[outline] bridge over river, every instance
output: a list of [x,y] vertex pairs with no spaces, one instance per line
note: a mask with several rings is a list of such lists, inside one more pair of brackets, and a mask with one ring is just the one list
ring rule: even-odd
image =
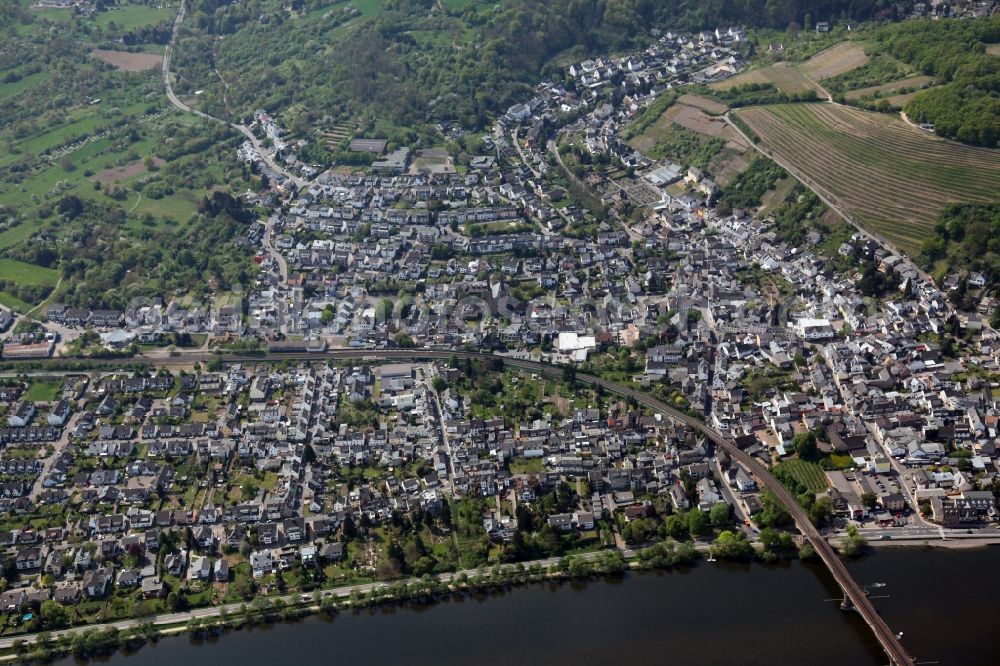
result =
[[[771,491],[789,512],[799,530],[810,543],[842,589],[846,607],[851,607],[861,615],[886,653],[892,666],[913,666],[914,660],[903,647],[899,639],[878,613],[865,591],[853,578],[833,548],[810,521],[808,515],[791,494],[765,467],[736,446],[731,440],[694,417],[636,389],[589,374],[575,373],[575,380],[583,384],[599,386],[608,391],[625,397],[697,430],[755,474],[760,483]],[[443,349],[425,349],[355,350],[333,349],[328,351],[276,353],[253,355],[221,355],[199,351],[166,358],[146,359],[139,357],[108,362],[73,361],[77,373],[81,366],[107,367],[132,365],[181,366],[218,359],[225,361],[262,362],[273,360],[309,360],[390,361],[443,360],[453,356],[488,360],[501,359],[505,365],[553,376],[562,376],[565,368],[555,365],[484,352]],[[44,367],[66,363],[68,359],[32,359],[32,364]]]

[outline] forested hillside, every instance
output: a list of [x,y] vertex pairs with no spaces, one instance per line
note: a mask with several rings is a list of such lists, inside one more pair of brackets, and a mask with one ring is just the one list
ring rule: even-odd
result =
[[934,235],[926,240],[921,248],[921,258],[928,267],[933,267],[939,260],[946,259],[949,266],[985,272],[989,282],[995,284],[1000,278],[1000,204],[978,205],[959,205],[955,204],[945,209],[934,229]]
[[238,192],[258,182],[246,167],[232,159],[240,140],[236,132],[214,124],[198,123],[170,107],[164,93],[158,56],[168,41],[178,5],[167,6],[160,0],[112,3],[90,14],[69,8],[36,8],[27,0],[0,0],[0,213],[0,304],[24,313],[52,297],[74,305],[123,307],[132,296],[219,289],[246,283],[253,266],[245,242],[248,220],[219,204],[220,188]]
[[[364,0],[352,3],[297,0],[289,13],[285,5],[265,0],[228,4],[218,0],[193,0],[192,15],[175,63],[182,91],[206,90],[203,109],[224,114],[220,81],[212,69],[217,66],[229,87],[227,98],[232,113],[242,115],[262,106],[278,112],[293,107],[305,123],[321,117],[346,118],[371,113],[404,127],[445,120],[456,120],[468,127],[483,127],[488,118],[520,99],[539,76],[555,72],[554,61],[618,50],[648,41],[651,28],[709,29],[732,24],[786,28],[789,24],[837,18],[869,19],[887,12],[892,5],[880,2],[796,0],[695,1],[687,0],[515,0],[436,3],[432,0]],[[226,35],[217,46],[214,37]]]
[[935,76],[947,82],[915,97],[905,108],[907,115],[916,121],[933,123],[937,134],[967,143],[993,147],[1000,145],[1000,57],[986,52],[986,44],[1000,42],[1000,14],[988,20],[936,21],[927,20],[906,22],[887,26],[876,34],[878,39],[890,54],[911,65],[924,74]]

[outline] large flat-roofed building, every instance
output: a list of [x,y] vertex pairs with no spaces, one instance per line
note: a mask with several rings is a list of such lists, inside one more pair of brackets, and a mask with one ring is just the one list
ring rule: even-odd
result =
[[378,139],[358,138],[351,140],[349,146],[351,151],[369,153],[377,155],[381,155],[385,152],[387,145],[387,140],[383,139]]
[[834,337],[835,333],[829,320],[825,319],[818,319],[804,318],[797,321],[795,327],[800,336],[807,340],[811,340],[826,339]]
[[382,173],[401,173],[405,171],[409,164],[410,156],[410,151],[408,147],[403,147],[385,156],[384,159],[373,162],[372,168],[375,172]]
[[683,174],[682,167],[672,163],[668,163],[659,167],[645,175],[646,180],[655,186],[659,187],[663,187],[678,181],[682,178]]
[[54,342],[50,341],[31,344],[8,344],[4,345],[2,354],[4,358],[23,358],[48,357],[52,355],[54,348]]
[[384,380],[388,378],[409,377],[413,377],[413,365],[409,363],[397,363],[395,364],[387,364],[379,367],[378,371],[381,378]]

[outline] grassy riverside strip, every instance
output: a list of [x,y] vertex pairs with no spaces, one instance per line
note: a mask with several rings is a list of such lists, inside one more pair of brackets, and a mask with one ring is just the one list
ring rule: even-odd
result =
[[[309,594],[291,594],[272,599],[262,597],[248,604],[229,604],[198,609],[211,612],[197,617],[194,611],[170,615],[189,615],[189,620],[158,622],[155,617],[25,635],[16,639],[11,647],[0,649],[0,662],[46,663],[71,655],[83,660],[106,656],[119,649],[137,650],[147,643],[155,643],[159,638],[189,634],[193,637],[203,637],[265,624],[295,620],[318,614],[333,616],[340,612],[408,602],[427,604],[444,600],[449,595],[461,595],[546,582],[562,582],[602,576],[620,576],[629,571],[662,571],[692,567],[702,554],[712,552],[713,546],[680,543],[673,551],[674,542],[664,542],[623,555],[615,550],[559,558],[543,567],[542,561],[502,565],[435,577],[316,590]],[[908,547],[933,548],[981,548],[991,544],[972,539],[934,543],[921,538],[908,541],[877,541],[867,544],[881,549]],[[774,563],[767,549],[755,549],[754,558],[765,564]],[[808,546],[799,549],[799,559],[810,560],[815,556]],[[373,587],[369,593],[356,593],[360,587]],[[84,633],[88,638],[74,644],[74,638]],[[845,539],[837,537],[830,540],[839,547]],[[793,551],[783,553],[784,560],[794,556]],[[80,648],[90,649],[85,653],[77,653]],[[689,547],[690,551],[682,552],[681,547]],[[713,556],[723,559],[716,551]]]
[[83,659],[107,655],[120,648],[135,649],[162,636],[186,633],[199,637],[226,629],[238,629],[259,624],[293,620],[321,612],[329,613],[409,601],[428,603],[441,600],[445,595],[455,595],[534,583],[585,578],[593,576],[620,575],[629,570],[668,569],[692,565],[710,547],[684,543],[676,546],[671,542],[624,554],[611,550],[523,563],[499,565],[493,567],[391,582],[377,582],[282,596],[271,599],[261,596],[250,603],[228,604],[157,616],[27,635],[15,639],[5,638],[2,642],[11,644],[0,652],[0,660],[22,663],[44,663],[68,655]]
[[16,661],[20,663],[45,663],[70,655],[82,659],[106,656],[121,648],[134,650],[161,637],[187,633],[195,637],[214,635],[225,630],[299,619],[319,613],[334,614],[344,611],[405,602],[428,604],[443,600],[447,595],[459,595],[544,582],[580,580],[598,576],[619,576],[629,571],[662,570],[690,567],[706,552],[719,559],[769,563],[798,556],[805,560],[815,556],[809,547],[783,549],[758,548],[748,542],[741,551],[727,551],[718,543],[712,545],[663,541],[637,550],[606,550],[522,563],[505,564],[441,575],[322,589],[270,598],[261,595],[249,603],[225,604],[163,615],[26,635],[12,640],[9,636],[0,642],[10,646],[0,649],[0,661]]
[[[362,601],[377,602],[388,594],[387,588],[398,588],[392,594],[401,596],[385,599],[392,602],[427,595],[419,586],[432,583],[448,585],[441,593],[453,592],[463,575],[486,584],[528,582],[522,575],[537,565],[539,576],[544,566],[546,576],[583,576],[624,571],[627,562],[635,562],[629,568],[678,566],[679,561],[662,544],[640,552],[607,550],[557,559],[537,560],[517,565],[505,565],[492,569],[475,569],[454,573],[443,573],[438,577],[404,579],[396,583],[367,582],[327,592],[328,596]],[[693,414],[685,414],[658,401],[650,393],[587,374],[577,374],[574,367],[546,364],[478,352],[436,349],[432,350],[389,350],[371,353],[369,361],[388,361],[399,357],[441,359],[454,355],[467,358],[493,358],[511,366],[525,368],[565,381],[596,385],[628,397],[692,426],[699,422]],[[704,544],[700,550],[708,550],[718,559],[760,560],[767,561],[792,556],[795,549],[792,543],[779,543],[773,529],[767,539],[761,530],[761,545],[772,547],[759,550],[741,534],[735,535],[727,530],[710,546]],[[65,638],[91,629],[112,630],[106,640],[129,640],[120,636],[126,631],[148,630],[151,616],[53,632],[46,635],[70,644],[64,648],[83,656],[98,648],[104,651],[104,640],[90,632],[84,639]],[[190,630],[201,630],[205,618],[224,618],[228,614],[247,611],[241,602],[227,605],[199,607],[196,611],[161,615],[151,619],[154,627],[174,626],[180,623],[190,623]],[[270,354],[263,357],[262,362],[287,362],[291,360],[353,360],[359,355],[358,351],[337,349],[314,354],[304,353]],[[305,611],[323,601],[323,592],[316,599],[312,590],[303,588],[298,593],[279,596],[282,606],[307,607]],[[50,648],[45,633],[0,639],[0,646],[10,649],[18,641],[24,641],[16,658],[24,662],[28,656],[30,642],[43,640],[45,650]],[[192,354],[183,359],[171,358],[161,362],[145,359],[149,363],[164,366],[218,358],[231,362],[241,360],[238,356],[217,357],[211,354]],[[250,602],[251,614],[263,611],[261,602]],[[793,498],[781,500],[790,510],[795,508]],[[801,553],[804,558],[812,548],[803,546]],[[820,543],[820,535],[813,535],[813,543]],[[276,614],[271,605],[267,616]],[[677,546],[677,551],[694,547]],[[132,636],[130,640],[137,641],[142,637]],[[693,558],[684,557],[680,560],[686,562]]]

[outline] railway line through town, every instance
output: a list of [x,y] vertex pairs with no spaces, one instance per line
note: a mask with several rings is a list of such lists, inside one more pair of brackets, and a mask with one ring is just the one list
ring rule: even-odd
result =
[[[786,488],[761,464],[736,446],[731,440],[694,417],[636,389],[589,374],[574,373],[573,380],[582,384],[600,387],[609,392],[625,397],[696,430],[735,460],[753,472],[762,486],[769,489],[790,514],[797,528],[808,541],[843,591],[845,609],[853,609],[861,616],[880,644],[893,666],[913,666],[914,660],[902,645],[899,635],[892,631],[876,609],[863,588],[855,581],[834,549],[813,524],[805,511]],[[490,360],[501,358],[507,366],[561,378],[566,371],[564,366],[479,351],[425,348],[421,349],[377,350],[335,349],[312,352],[281,352],[262,354],[221,354],[198,352],[169,357],[121,359],[116,362],[119,366],[149,366],[156,367],[189,366],[195,362],[206,363],[216,358],[224,362],[261,363],[279,361],[332,360],[361,362],[443,360],[453,357]],[[32,359],[33,364],[53,366],[54,374],[71,374],[85,371],[87,366],[104,367],[111,365],[106,361],[91,364],[85,360],[75,361],[75,369],[58,370],[58,365],[67,363],[68,358]]]

